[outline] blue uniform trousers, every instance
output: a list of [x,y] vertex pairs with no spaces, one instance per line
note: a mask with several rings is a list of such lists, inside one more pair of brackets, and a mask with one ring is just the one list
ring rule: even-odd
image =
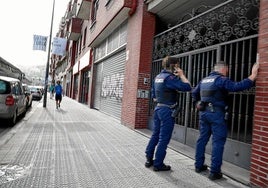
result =
[[205,153],[206,145],[208,142],[210,138],[210,137],[212,133],[212,145],[211,164],[211,168],[210,172],[213,173],[220,173],[221,171],[222,160],[224,148],[224,145],[226,141],[228,131],[226,121],[225,123],[224,117],[225,113],[226,112],[222,111],[211,112],[208,110],[200,112],[200,120],[199,127],[200,135],[197,141],[195,159],[196,159],[195,163],[195,167],[198,168],[202,167],[204,163],[205,159]]
[[[145,152],[147,158],[152,158],[153,160],[154,155],[154,151],[155,153],[154,166],[159,168],[162,167],[164,159],[166,155],[166,150],[171,138],[174,126],[175,121],[173,117],[170,115],[172,115],[172,111],[173,110],[168,107],[156,107],[154,113],[154,126],[152,135],[148,144]],[[156,152],[155,152],[156,145],[157,147]]]

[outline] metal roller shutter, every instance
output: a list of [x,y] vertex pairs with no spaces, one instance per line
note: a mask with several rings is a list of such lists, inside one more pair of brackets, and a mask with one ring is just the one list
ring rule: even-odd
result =
[[126,56],[126,51],[124,50],[117,53],[101,62],[96,65],[96,75],[94,104],[94,108],[98,109],[103,112],[112,116],[119,119],[121,118],[121,111],[123,91],[124,77],[125,66]]
[[95,78],[96,78],[94,86],[95,86],[94,91],[94,108],[99,110],[100,108],[101,93],[102,73],[102,69],[103,63],[101,62],[94,66],[95,71],[94,69],[94,71],[96,76]]

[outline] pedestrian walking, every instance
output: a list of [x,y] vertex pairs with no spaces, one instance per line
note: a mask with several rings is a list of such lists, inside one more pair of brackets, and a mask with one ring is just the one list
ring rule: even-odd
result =
[[152,135],[146,148],[146,158],[145,167],[149,167],[154,166],[153,171],[167,171],[171,169],[171,166],[164,164],[164,160],[166,155],[166,150],[171,138],[174,126],[175,121],[175,117],[172,116],[173,111],[174,111],[177,104],[176,98],[177,94],[177,91],[190,91],[191,87],[190,83],[183,73],[183,70],[178,67],[179,62],[177,58],[167,56],[163,59],[162,64],[162,69],[160,73],[156,77],[152,86],[152,99],[156,102],[156,106],[154,110],[154,126],[153,130]]
[[56,108],[57,110],[60,106],[60,105],[62,98],[62,85],[61,87],[60,82],[58,79],[57,84],[55,87],[55,94]]
[[54,95],[54,84],[51,83],[49,90],[50,94],[50,99],[53,99]]
[[215,64],[214,69],[206,78],[202,79],[198,85],[194,88],[192,92],[192,96],[194,100],[197,104],[197,109],[199,109],[199,130],[200,134],[196,144],[195,163],[195,171],[199,173],[207,170],[207,165],[203,163],[205,163],[205,148],[212,134],[212,146],[211,163],[210,170],[209,179],[214,180],[222,178],[221,167],[224,148],[228,132],[227,126],[227,122],[225,117],[226,113],[228,92],[236,92],[251,88],[254,84],[255,79],[256,79],[259,66],[258,64],[254,64],[251,71],[251,75],[240,82],[236,82],[232,81],[227,77],[228,73],[228,66],[223,60]]

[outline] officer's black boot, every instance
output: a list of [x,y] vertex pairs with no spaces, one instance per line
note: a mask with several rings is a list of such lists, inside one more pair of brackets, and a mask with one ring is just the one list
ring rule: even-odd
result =
[[223,173],[210,173],[209,177],[207,177],[211,180],[216,180],[221,179],[223,175],[221,174]]
[[195,170],[198,174],[199,173],[207,170],[208,166],[204,164],[205,165],[203,165],[199,168],[196,167]]
[[157,171],[167,171],[171,170],[171,166],[170,165],[166,165],[164,164],[160,167],[154,167],[154,169],[152,170]]
[[150,167],[153,165],[153,159],[148,157],[145,158],[147,159],[145,163],[145,167],[149,168]]

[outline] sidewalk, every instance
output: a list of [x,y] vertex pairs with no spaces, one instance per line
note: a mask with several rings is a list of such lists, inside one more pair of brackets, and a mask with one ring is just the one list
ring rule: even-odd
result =
[[125,188],[153,188],[157,187],[162,188],[204,188],[206,187],[215,188],[219,187],[238,188],[248,187],[224,175],[221,180],[211,181],[207,178],[208,172],[200,174],[195,173],[193,164],[195,163],[191,158],[168,147],[165,163],[172,166],[172,170],[168,172],[155,172],[150,168],[144,168],[145,156],[144,151],[148,141],[148,136],[149,132],[145,130],[132,130],[120,124],[118,120],[94,110],[67,97],[63,97],[61,108],[57,110],[55,106],[55,101],[48,97],[47,102],[47,107],[43,109],[43,101],[33,106],[30,112],[4,137],[0,138],[0,187],[22,188],[26,187],[41,188],[61,188],[65,187],[76,188],[116,188],[120,187]]

